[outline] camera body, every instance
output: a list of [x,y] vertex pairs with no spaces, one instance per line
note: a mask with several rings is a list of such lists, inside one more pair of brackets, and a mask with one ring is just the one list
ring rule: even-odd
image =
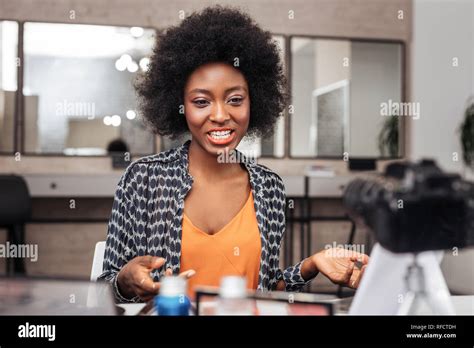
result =
[[474,244],[474,183],[463,180],[459,175],[444,173],[432,160],[423,160],[417,163],[396,163],[388,165],[384,174],[375,176],[361,177],[354,180],[345,188],[343,199],[350,216],[357,221],[365,223],[373,232],[378,242],[385,248],[396,253],[457,248],[463,248]]

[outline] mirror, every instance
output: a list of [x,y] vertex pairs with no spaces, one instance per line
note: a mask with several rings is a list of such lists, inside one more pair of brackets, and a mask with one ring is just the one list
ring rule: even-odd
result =
[[345,152],[349,157],[400,157],[399,134],[401,117],[397,117],[394,106],[402,104],[402,68],[403,46],[399,43],[393,43],[293,37],[291,41],[291,90],[292,100],[289,112],[290,130],[290,157],[316,157],[343,158]]
[[31,23],[24,24],[24,86],[23,91],[25,98],[25,152],[42,154],[47,153],[70,155],[106,155],[116,139],[125,145],[133,156],[154,153],[154,136],[146,130],[138,114],[133,83],[138,70],[146,70],[150,53],[154,44],[154,30],[137,27],[121,27],[69,24]]
[[18,45],[18,23],[11,21],[0,21],[0,153],[12,153],[14,150],[14,125],[15,103],[15,94],[17,90],[17,67]]

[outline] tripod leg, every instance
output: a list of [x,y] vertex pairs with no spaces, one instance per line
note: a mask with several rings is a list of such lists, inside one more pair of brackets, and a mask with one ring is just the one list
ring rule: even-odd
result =
[[411,292],[406,293],[405,297],[399,309],[397,314],[400,315],[408,315],[412,313],[413,311],[413,306],[415,302],[415,293],[410,291]]

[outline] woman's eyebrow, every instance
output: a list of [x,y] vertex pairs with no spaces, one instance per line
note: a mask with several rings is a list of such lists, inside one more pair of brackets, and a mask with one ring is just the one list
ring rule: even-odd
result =
[[[238,85],[226,89],[224,94],[228,94],[235,91],[247,91],[245,87],[240,85]],[[201,93],[203,94],[212,95],[212,92],[206,89],[198,88],[194,88],[196,89],[193,89],[188,92],[189,94],[196,93]]]
[[194,93],[201,93],[210,95],[212,94],[209,90],[205,89],[195,88],[188,92],[189,94]]
[[225,90],[225,94],[227,94],[231,92],[240,90],[245,91],[246,91],[246,88],[243,86],[238,85],[238,86],[231,87]]

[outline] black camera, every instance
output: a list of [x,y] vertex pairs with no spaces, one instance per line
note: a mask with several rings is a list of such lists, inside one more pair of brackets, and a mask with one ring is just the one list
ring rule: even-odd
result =
[[403,162],[388,165],[384,174],[358,178],[350,182],[345,189],[343,200],[349,214],[354,220],[365,223],[373,232],[378,242],[385,248],[394,252],[418,252],[428,250],[435,250],[466,247],[474,244],[474,183],[462,179],[459,175],[444,173],[432,160],[423,160],[417,163]]

